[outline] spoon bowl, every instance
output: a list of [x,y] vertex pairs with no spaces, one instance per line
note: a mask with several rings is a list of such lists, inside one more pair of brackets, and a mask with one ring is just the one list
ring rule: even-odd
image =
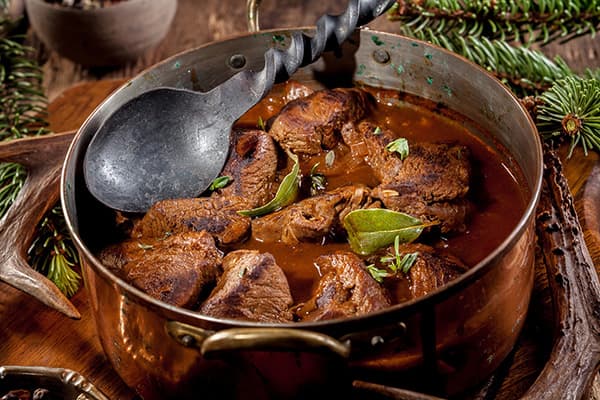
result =
[[211,96],[196,94],[192,91],[162,88],[147,92],[127,103],[113,114],[100,129],[90,144],[84,163],[84,176],[91,192],[108,206],[124,211],[143,212],[157,201],[167,198],[196,196],[206,188],[206,184],[219,174],[228,154],[230,121],[218,114],[205,112]]
[[357,26],[362,26],[382,14],[394,4],[396,0],[350,0],[346,11],[338,16],[323,15],[317,22],[316,33],[312,38],[298,31],[291,35],[289,46],[284,50],[272,48],[266,51],[264,67],[258,71],[245,70],[205,93],[185,89],[159,88],[148,91],[128,101],[107,118],[91,140],[84,159],[84,177],[89,190],[99,201],[111,208],[129,212],[144,212],[155,202],[166,199],[198,196],[207,189],[223,168],[228,155],[230,130],[235,121],[266,95],[275,83],[286,80],[301,67],[313,63],[326,51],[338,48],[350,36]]

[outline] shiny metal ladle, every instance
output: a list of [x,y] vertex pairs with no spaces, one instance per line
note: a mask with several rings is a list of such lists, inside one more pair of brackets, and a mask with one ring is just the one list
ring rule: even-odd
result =
[[84,176],[88,189],[102,203],[117,210],[133,212],[144,212],[156,201],[172,198],[195,197],[202,193],[220,173],[228,156],[230,130],[235,121],[266,95],[275,83],[285,81],[299,68],[310,64],[317,60],[323,52],[337,48],[348,38],[357,27],[366,24],[382,14],[394,4],[396,0],[350,0],[347,9],[338,16],[323,15],[317,22],[316,34],[312,37],[299,32],[292,35],[289,45],[285,50],[269,49],[265,54],[265,65],[261,71],[244,70],[208,92],[202,93],[185,89],[159,88],[145,92],[126,103],[107,118],[91,140],[84,159]]

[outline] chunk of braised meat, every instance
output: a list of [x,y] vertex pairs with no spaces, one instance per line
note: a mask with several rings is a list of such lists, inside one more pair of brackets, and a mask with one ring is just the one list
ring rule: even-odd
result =
[[203,232],[189,232],[172,235],[161,240],[146,241],[138,239],[132,239],[109,247],[100,253],[99,258],[107,267],[120,270],[120,274],[130,283],[154,298],[179,307],[192,308],[198,304],[212,290],[221,271],[222,253],[216,248],[214,240],[210,234]]
[[290,308],[293,302],[286,276],[271,254],[250,250],[237,250],[226,255],[223,260],[223,274],[207,300],[200,306],[199,313],[219,318],[226,318],[265,322],[292,322],[292,315]]
[[252,225],[252,233],[254,237],[263,242],[275,242],[280,241],[286,244],[294,244],[304,241],[318,241],[329,235],[335,236],[342,232],[342,220],[350,212],[357,209],[380,207],[380,202],[372,198],[368,187],[359,185],[348,185],[316,196],[304,199],[281,210],[253,220]]
[[324,149],[331,149],[339,142],[341,129],[344,125],[354,123],[363,117],[371,99],[367,93],[356,89],[337,89],[330,90],[320,90],[306,97],[300,98],[287,104],[273,121],[270,128],[269,133],[283,148],[297,154],[317,154]]
[[422,199],[415,195],[409,195],[399,196],[397,191],[386,189],[382,186],[377,186],[372,192],[374,197],[378,198],[384,203],[386,208],[403,212],[418,218],[425,222],[432,222],[436,221],[440,223],[440,230],[442,233],[453,232],[461,232],[466,230],[466,223],[473,208],[472,204],[467,198],[462,198],[448,202],[435,202],[429,203],[422,201]]
[[346,129],[343,133],[344,140],[355,153],[361,152],[381,183],[372,192],[374,197],[381,199],[386,208],[404,212],[428,221],[440,220],[442,232],[465,230],[465,222],[470,210],[470,204],[466,197],[469,190],[471,171],[468,147],[442,143],[409,143],[409,154],[403,161],[398,153],[387,150],[386,146],[397,137],[388,130],[379,128],[370,122],[361,122],[356,129]]
[[391,305],[386,289],[372,278],[366,269],[365,264],[359,257],[350,252],[339,251],[332,254],[320,256],[315,262],[321,272],[322,276],[312,298],[305,303],[297,312],[299,319],[306,321],[316,321],[360,315],[384,309]]
[[259,130],[238,130],[233,132],[229,157],[221,175],[233,177],[232,182],[227,186],[216,191],[213,195],[229,197],[234,196],[243,197],[247,202],[249,208],[253,208],[267,203],[272,198],[273,186],[277,171],[277,151],[273,140],[266,132]]
[[220,245],[229,245],[239,242],[248,236],[250,227],[250,218],[239,215],[236,211],[248,208],[246,201],[239,197],[229,197],[215,196],[217,197],[162,200],[156,203],[150,208],[141,220],[136,222],[132,232],[132,238],[161,238],[167,235],[184,232],[205,231],[211,234]]
[[[416,260],[408,272],[407,277],[411,294],[414,299],[425,295],[453,280],[458,277],[468,269],[466,265],[458,258],[449,254],[443,254],[434,248],[423,244],[416,243],[400,245],[399,254],[405,254],[419,252]],[[390,248],[388,251],[393,254],[394,249]]]
[[118,273],[122,271],[125,265],[137,259],[143,258],[147,250],[148,249],[153,247],[153,243],[158,240],[149,238],[145,240],[137,239],[126,240],[106,247],[99,252],[98,258],[104,266]]

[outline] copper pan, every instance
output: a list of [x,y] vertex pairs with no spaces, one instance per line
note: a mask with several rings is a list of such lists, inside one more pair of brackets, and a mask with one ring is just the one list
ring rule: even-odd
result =
[[534,249],[534,211],[539,197],[542,174],[542,151],[534,123],[510,91],[480,68],[451,53],[428,44],[392,34],[365,30],[357,31],[337,55],[330,54],[294,75],[294,79],[319,87],[357,83],[396,89],[430,99],[472,119],[471,127],[487,143],[506,153],[506,163],[523,176],[528,199],[526,211],[509,236],[485,259],[459,279],[425,297],[371,315],[325,322],[272,325],[210,318],[156,301],[123,281],[100,264],[94,254],[113,232],[108,211],[87,192],[80,167],[89,141],[106,116],[129,99],[146,90],[163,85],[207,90],[244,68],[261,68],[264,50],[273,45],[284,45],[291,30],[263,31],[213,43],[169,58],[132,79],[102,103],[80,128],[68,152],[63,169],[61,195],[64,212],[83,261],[83,272],[99,335],[104,351],[121,377],[145,399],[194,398],[201,392],[204,398],[303,398],[348,390],[352,378],[423,390],[434,388],[439,395],[457,394],[488,376],[499,365],[512,348],[524,322],[533,283]]

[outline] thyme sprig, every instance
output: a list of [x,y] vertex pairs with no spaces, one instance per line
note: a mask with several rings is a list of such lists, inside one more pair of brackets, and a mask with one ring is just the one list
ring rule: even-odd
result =
[[377,282],[382,283],[384,278],[392,277],[400,273],[407,274],[416,262],[419,252],[405,253],[404,255],[400,250],[400,237],[396,236],[394,243],[394,252],[386,255],[380,258],[379,262],[385,266],[385,269],[378,268],[373,264],[367,265],[366,269]]

